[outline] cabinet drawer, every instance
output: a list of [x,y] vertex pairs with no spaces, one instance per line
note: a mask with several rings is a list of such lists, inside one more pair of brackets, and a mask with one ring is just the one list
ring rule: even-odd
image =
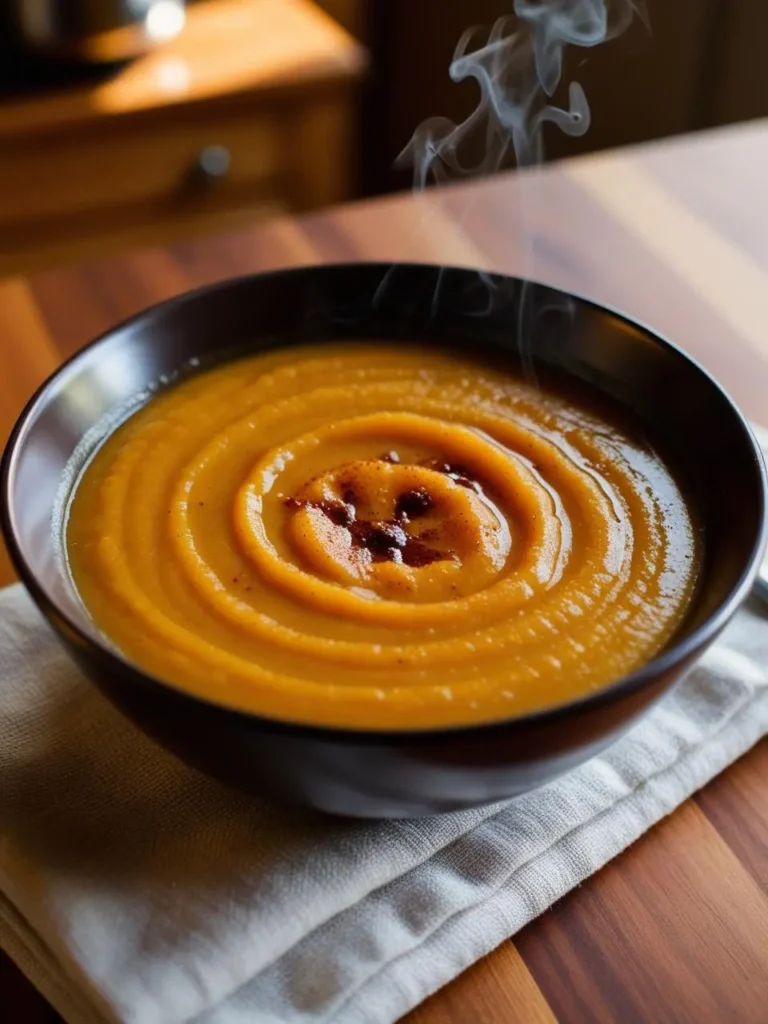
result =
[[277,173],[280,161],[280,135],[277,126],[270,120],[253,117],[222,122],[172,123],[164,130],[126,130],[125,134],[89,134],[4,144],[0,150],[0,228],[84,216],[103,210],[109,220],[109,211],[144,205],[153,206],[202,192],[234,193],[266,182]]

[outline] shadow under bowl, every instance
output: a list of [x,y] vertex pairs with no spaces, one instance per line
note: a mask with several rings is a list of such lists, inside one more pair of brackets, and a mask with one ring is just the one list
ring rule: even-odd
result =
[[[461,269],[416,265],[353,264],[302,269],[246,277],[178,297],[120,325],[84,349],[50,378],[25,409],[5,450],[0,477],[0,512],[6,541],[20,578],[71,654],[102,692],[145,732],[192,765],[241,789],[347,816],[406,817],[455,810],[515,796],[537,788],[605,749],[642,716],[713,642],[747,596],[755,580],[765,542],[765,472],[761,453],[744,418],[716,382],[689,357],[645,328],[593,303],[538,284]],[[586,383],[627,409],[679,469],[705,538],[701,582],[692,610],[670,646],[636,673],[571,704],[493,724],[459,729],[404,732],[359,732],[299,726],[261,718],[204,701],[148,676],[105,643],[80,603],[61,556],[61,528],[55,529],[62,478],[83,463],[99,424],[136,395],[188,368],[275,346],[346,339],[426,342],[483,348],[519,366],[519,339],[524,336],[528,365]]]

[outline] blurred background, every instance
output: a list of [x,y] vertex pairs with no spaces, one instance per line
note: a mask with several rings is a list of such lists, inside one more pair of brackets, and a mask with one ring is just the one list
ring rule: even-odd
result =
[[[435,114],[461,121],[477,103],[476,83],[453,84],[447,72],[458,39],[469,25],[489,25],[512,9],[510,0],[123,0],[0,0],[0,272],[27,270],[246,223],[281,212],[303,211],[409,187],[410,175],[393,164],[419,122]],[[553,131],[547,137],[547,160],[691,132],[768,115],[768,69],[763,52],[768,33],[768,5],[761,0],[648,0],[651,31],[638,20],[623,36],[593,50],[572,50],[566,76],[584,84],[594,114],[590,133],[578,140]]]

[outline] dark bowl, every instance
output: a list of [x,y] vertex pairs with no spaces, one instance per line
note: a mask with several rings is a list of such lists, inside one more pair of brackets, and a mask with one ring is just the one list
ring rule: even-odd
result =
[[[1,483],[2,528],[16,568],[32,596],[78,663],[105,695],[144,731],[189,763],[240,788],[344,815],[383,817],[422,815],[487,803],[533,790],[610,746],[671,687],[715,639],[749,593],[757,574],[765,539],[765,473],[761,453],[744,418],[724,392],[702,368],[675,347],[616,313],[541,285],[459,269],[363,264],[302,269],[244,278],[185,295],[150,310],[109,332],[69,361],[43,387],[24,410],[3,457]],[[84,461],[97,424],[137,394],[193,365],[271,346],[348,338],[424,341],[485,347],[518,364],[523,336],[527,370],[552,368],[590,384],[631,411],[679,469],[705,535],[702,582],[691,613],[667,650],[636,673],[567,706],[485,726],[414,732],[362,732],[302,727],[261,718],[197,699],[140,671],[105,644],[80,605],[61,558],[60,528],[55,528],[62,478]]]

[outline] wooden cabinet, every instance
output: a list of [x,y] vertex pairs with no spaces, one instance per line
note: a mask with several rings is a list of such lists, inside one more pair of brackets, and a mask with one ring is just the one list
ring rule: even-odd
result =
[[332,18],[357,37],[361,36],[365,30],[366,8],[367,0],[316,0],[317,4],[325,10]]
[[129,244],[168,241],[187,232],[249,221],[263,212],[307,210],[351,197],[357,85],[365,70],[364,50],[349,34],[308,0],[220,0],[191,7],[187,30],[172,43],[141,58],[95,86],[0,105],[0,271],[15,270],[103,252]]
[[[246,110],[239,114],[232,112],[212,123],[209,117],[177,120],[172,129],[162,134],[150,125],[137,125],[106,139],[89,130],[52,138],[17,141],[11,159],[0,163],[0,229],[39,224],[52,233],[54,226],[82,218],[83,224],[96,217],[110,222],[122,210],[136,214],[143,210],[174,211],[186,204],[193,208],[240,193],[246,198],[262,189],[268,191],[282,166],[281,140],[273,118],[258,117]],[[206,155],[212,164],[206,174]]]

